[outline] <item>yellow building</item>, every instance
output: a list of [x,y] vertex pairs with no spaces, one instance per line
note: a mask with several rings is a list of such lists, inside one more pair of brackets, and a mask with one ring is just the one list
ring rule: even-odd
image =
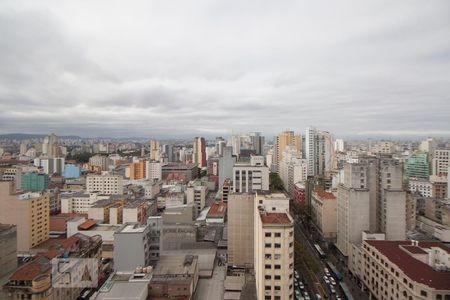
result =
[[286,146],[292,146],[297,149],[298,152],[301,152],[302,147],[301,142],[302,140],[300,135],[295,135],[293,131],[285,131],[283,132],[277,136],[276,145],[276,158],[277,162],[281,161],[283,157],[283,152],[286,148]]
[[142,160],[136,163],[131,163],[130,166],[130,180],[136,180],[145,179],[146,177],[146,168],[147,162],[144,160]]
[[0,223],[12,224],[17,225],[17,248],[18,252],[28,252],[29,249],[49,239],[49,195],[38,192],[28,193],[15,192],[13,183],[7,182],[0,182]]

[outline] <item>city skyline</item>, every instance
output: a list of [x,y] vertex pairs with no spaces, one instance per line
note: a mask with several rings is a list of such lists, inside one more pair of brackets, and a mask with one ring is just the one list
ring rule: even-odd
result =
[[231,130],[260,131],[272,137],[285,128],[302,131],[309,125],[317,125],[340,136],[420,137],[450,135],[449,111],[450,101],[449,3],[445,1],[396,3],[388,1],[347,1],[343,3],[279,3],[259,2],[231,3],[224,1],[210,3],[206,1],[166,3],[141,1],[130,3],[98,1],[86,3],[49,1],[38,2],[4,1],[0,4],[0,33],[4,38],[0,42],[0,109],[4,112],[0,117],[0,134],[16,132],[70,134],[92,137],[99,136],[119,137],[134,136],[176,137],[188,135],[211,136],[229,134]]

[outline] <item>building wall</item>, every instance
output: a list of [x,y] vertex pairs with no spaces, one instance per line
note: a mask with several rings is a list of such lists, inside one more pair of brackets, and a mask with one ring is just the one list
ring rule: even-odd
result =
[[294,299],[293,291],[294,235],[293,221],[290,217],[291,224],[287,225],[275,224],[266,224],[262,222],[259,210],[257,207],[258,203],[255,203],[255,247],[255,272],[257,296],[258,299],[265,299],[266,295],[274,297],[278,296],[282,299]]
[[150,247],[150,227],[147,225],[138,225],[138,228],[143,228],[143,231],[135,232],[127,232],[122,229],[127,228],[132,224],[130,222],[122,227],[119,231],[114,234],[114,267],[116,271],[132,271],[138,266],[149,266],[150,264],[149,245]]
[[49,196],[38,193],[14,194],[10,193],[10,182],[0,182],[0,223],[11,224],[17,225],[17,250],[20,252],[27,252],[33,247],[49,238]]
[[[0,224],[0,278],[14,271],[17,267],[17,226],[13,225]],[[0,296],[1,298],[1,291]]]
[[228,197],[228,261],[230,265],[245,266],[253,266],[254,262],[254,207],[255,195],[244,193],[246,194],[231,193]]
[[358,189],[348,188],[343,185],[339,185],[338,189],[337,206],[338,204],[337,225],[337,246],[343,255],[347,256],[349,252],[349,243],[357,244],[361,244],[361,235],[362,231],[369,230],[370,225],[369,216],[369,191],[366,189]]
[[122,176],[114,175],[91,175],[86,177],[86,189],[87,193],[98,192],[101,194],[109,195],[114,194],[123,194],[123,180]]

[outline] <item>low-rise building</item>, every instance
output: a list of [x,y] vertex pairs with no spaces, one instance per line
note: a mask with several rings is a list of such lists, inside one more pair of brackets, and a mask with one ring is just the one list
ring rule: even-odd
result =
[[196,289],[199,277],[198,262],[198,257],[191,255],[162,255],[158,263],[154,269],[152,278],[149,287],[149,297],[163,297],[176,298],[185,297],[190,300]]
[[379,299],[390,299],[392,298],[401,300],[418,299],[450,299],[450,251],[448,247],[439,242],[364,240],[363,245],[362,274],[362,279],[364,286],[368,288],[373,297]]
[[146,267],[150,265],[150,226],[146,225],[142,225],[135,223],[126,223],[114,233],[114,269],[118,271],[132,271],[138,266]]
[[[100,237],[88,237],[82,234],[78,234],[68,238],[55,246],[46,252],[37,255],[29,262],[18,268],[10,277],[8,282],[3,287],[7,294],[9,299],[37,299],[56,300],[63,299],[74,300],[78,298],[84,287],[79,283],[85,277],[87,280],[86,284],[92,286],[96,285],[95,281],[98,277],[100,262],[102,241]],[[81,258],[91,259],[90,268],[80,268],[78,263],[72,263],[66,259]],[[58,263],[55,264],[53,259],[56,259],[64,257],[66,262],[60,269]],[[62,283],[67,281],[66,274],[71,273],[70,281],[73,285],[69,288]],[[52,272],[52,265],[57,266],[62,272]]]

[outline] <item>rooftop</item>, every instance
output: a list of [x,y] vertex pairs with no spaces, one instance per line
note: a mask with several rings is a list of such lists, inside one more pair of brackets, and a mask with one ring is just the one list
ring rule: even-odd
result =
[[[417,246],[412,245],[410,241],[396,241],[374,240],[366,240],[365,242],[376,249],[393,263],[399,267],[408,277],[417,282],[439,290],[450,290],[450,272],[446,271],[437,271],[430,266],[415,258],[405,251],[400,248],[400,246],[407,247],[408,251],[411,250],[413,254],[420,251],[416,248],[426,249],[438,247],[450,254],[450,248],[439,242],[423,242],[421,241],[417,242]],[[413,246],[413,248],[409,247],[408,246]]]
[[261,220],[264,225],[292,225],[292,221],[286,213],[264,213],[262,214],[261,215]]
[[211,218],[212,217],[222,217],[225,215],[227,207],[227,204],[223,202],[218,202],[220,203],[215,202],[211,207],[207,215],[207,217]]
[[133,224],[127,224],[117,232],[120,233],[141,233],[145,231],[147,227],[145,225]]
[[320,198],[324,199],[335,200],[336,198],[333,193],[325,191],[321,188],[316,188],[314,191],[314,193],[318,195]]

